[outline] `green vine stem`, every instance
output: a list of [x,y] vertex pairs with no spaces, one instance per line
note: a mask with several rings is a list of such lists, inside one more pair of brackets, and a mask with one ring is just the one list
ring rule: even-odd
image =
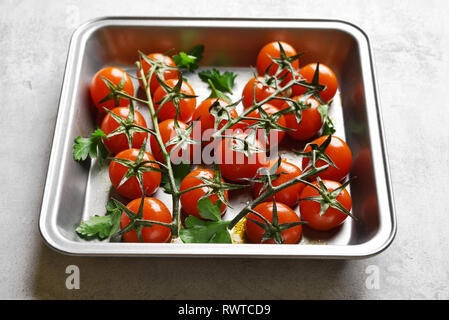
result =
[[[144,87],[147,98],[146,104],[150,113],[151,120],[153,125],[154,135],[163,155],[168,173],[169,181],[172,192],[173,218],[173,225],[177,227],[172,229],[172,236],[177,237],[179,233],[181,226],[181,209],[179,203],[180,193],[176,184],[170,157],[170,155],[167,150],[163,141],[159,128],[157,116],[153,103],[150,89],[149,82],[144,72],[140,62],[139,61],[135,63],[141,77],[140,78]],[[154,73],[155,68],[151,68],[148,79],[151,79]]]

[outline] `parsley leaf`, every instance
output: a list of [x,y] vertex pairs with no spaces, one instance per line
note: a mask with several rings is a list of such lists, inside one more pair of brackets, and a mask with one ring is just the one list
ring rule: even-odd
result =
[[102,240],[116,233],[119,228],[120,224],[121,214],[121,209],[111,200],[109,200],[106,206],[107,214],[103,216],[94,215],[87,220],[82,222],[75,230],[80,237],[88,239],[98,238]]
[[199,76],[203,82],[207,82],[211,81],[216,89],[223,92],[227,92],[232,94],[232,89],[234,85],[235,79],[237,76],[237,74],[232,72],[227,71],[222,74],[221,75],[220,71],[214,68],[213,70],[207,70],[199,72]]
[[[172,165],[173,172],[176,185],[179,187],[182,181],[186,175],[190,173],[190,164],[188,163],[181,163],[177,165]],[[163,174],[161,180],[161,185],[165,192],[168,193],[172,193],[171,184],[170,186],[169,178],[168,174]]]
[[205,221],[193,216],[188,216],[184,222],[185,228],[181,229],[179,235],[184,243],[232,243],[231,237],[227,227],[231,221],[221,221],[221,201],[217,201],[214,205],[209,198],[203,198],[198,203],[198,207],[201,218],[213,220],[211,221]]
[[93,132],[90,138],[86,138],[79,136],[75,138],[73,148],[73,158],[77,161],[86,160],[88,156],[91,158],[98,158],[102,162],[107,158],[108,152],[102,141],[102,138],[107,138],[106,134],[100,129],[98,129],[94,132]]
[[202,45],[197,45],[188,51],[188,53],[182,52],[182,51],[178,54],[173,56],[173,59],[178,67],[187,69],[187,71],[192,72],[199,68],[198,62],[199,64],[199,62],[202,58],[204,50],[204,46]]

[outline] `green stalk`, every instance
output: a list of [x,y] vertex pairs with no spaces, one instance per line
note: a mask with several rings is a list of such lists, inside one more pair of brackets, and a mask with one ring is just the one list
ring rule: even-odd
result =
[[[145,89],[146,95],[148,100],[145,103],[149,110],[155,133],[154,137],[159,145],[162,154],[165,160],[168,173],[170,186],[172,191],[173,219],[173,224],[177,227],[172,229],[172,236],[177,237],[179,233],[181,226],[181,221],[180,217],[181,213],[179,202],[180,197],[180,193],[176,184],[173,172],[170,156],[168,152],[162,139],[161,134],[159,129],[157,115],[153,103],[150,89],[149,84],[141,66],[140,62],[136,62],[137,69],[138,69],[141,76],[141,79]],[[148,79],[151,79],[154,73],[154,68],[151,69]]]

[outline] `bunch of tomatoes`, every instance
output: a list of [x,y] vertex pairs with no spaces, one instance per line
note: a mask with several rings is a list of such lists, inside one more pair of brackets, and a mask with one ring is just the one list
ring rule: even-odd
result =
[[[100,113],[105,114],[100,127],[91,138],[78,137],[75,141],[74,158],[78,160],[108,154],[113,155],[109,164],[109,177],[114,188],[122,196],[130,200],[126,207],[120,206],[120,232],[124,242],[169,242],[177,228],[185,228],[181,220],[174,225],[174,216],[163,202],[152,196],[168,176],[173,189],[175,180],[179,180],[177,193],[184,218],[192,216],[206,226],[219,222],[207,218],[199,204],[206,197],[222,216],[229,206],[230,191],[250,184],[254,199],[230,226],[235,226],[240,220],[245,221],[246,241],[252,243],[299,243],[303,224],[312,229],[326,231],[337,227],[343,223],[352,209],[351,197],[346,188],[349,183],[347,177],[351,167],[352,153],[345,141],[323,128],[330,122],[327,112],[338,89],[338,81],[333,71],[323,64],[313,63],[300,67],[300,55],[289,43],[276,41],[266,44],[256,56],[257,73],[244,87],[240,101],[233,103],[214,87],[211,96],[198,104],[194,88],[183,78],[181,69],[169,55],[155,52],[140,58],[136,76],[116,67],[103,68],[95,74],[90,85],[91,98]],[[210,146],[216,161],[212,170],[201,164],[187,174],[176,175],[174,163],[181,157],[191,163],[198,147]],[[306,147],[297,155],[303,159],[300,167],[282,157],[269,159],[266,153],[268,149],[279,144],[285,139],[292,150],[296,141],[306,142]],[[137,95],[131,77],[139,78],[139,85],[154,109],[151,127],[140,112],[134,109],[134,103],[149,103]],[[202,134],[199,142],[191,134],[197,125]],[[245,110],[240,115],[235,108],[241,102]],[[87,228],[96,225],[93,220]],[[147,150],[147,140],[152,151]]]

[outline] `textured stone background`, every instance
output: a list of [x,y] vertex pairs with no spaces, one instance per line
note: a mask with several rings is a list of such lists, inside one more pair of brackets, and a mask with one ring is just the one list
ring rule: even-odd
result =
[[[0,1],[0,93],[1,101],[0,134],[2,151],[0,155],[0,298],[199,298],[289,298],[293,299],[314,298],[428,298],[449,298],[449,259],[447,187],[449,151],[447,84],[449,41],[448,1],[440,0],[412,1],[326,1],[322,0],[278,1],[259,0],[245,1],[105,1],[4,1]],[[80,258],[60,255],[47,248],[40,237],[37,226],[52,136],[70,36],[76,26],[89,19],[109,15],[186,16],[238,17],[242,14],[251,17],[328,18],[347,20],[363,28],[370,37],[375,57],[399,226],[396,239],[388,250],[373,258],[355,261],[308,261],[274,260]],[[81,290],[65,290],[65,267],[74,263],[81,268]],[[380,289],[372,290],[365,288],[366,267],[376,265],[380,272]]]

